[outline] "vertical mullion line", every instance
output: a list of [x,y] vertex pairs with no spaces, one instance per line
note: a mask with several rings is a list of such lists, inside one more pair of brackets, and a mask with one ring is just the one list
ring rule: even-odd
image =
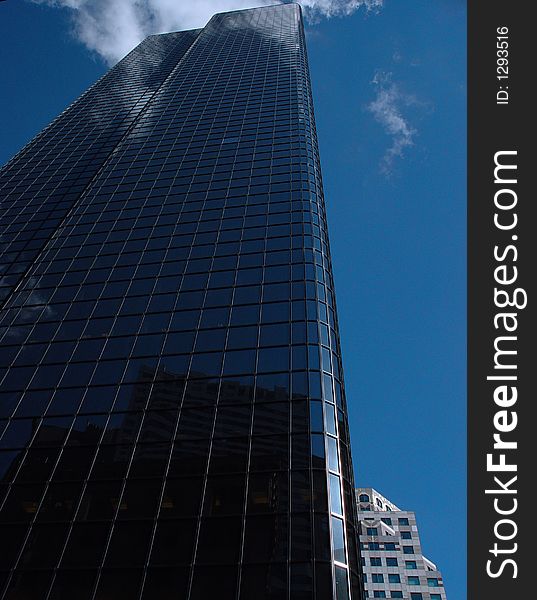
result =
[[[253,439],[253,428],[255,412],[255,398],[257,383],[257,377],[255,377],[251,402],[250,426],[248,440],[247,459],[245,477],[245,489],[243,502],[242,521],[242,527],[239,551],[239,561],[236,598],[240,600],[241,594],[242,575],[244,555],[244,549],[247,519],[248,498],[250,483],[250,475],[251,455]],[[235,96],[241,88],[241,84],[244,76],[244,66],[249,67],[250,57],[255,49],[255,36],[251,36],[247,50],[246,58],[242,62],[243,68],[241,72],[241,77],[237,85]],[[260,322],[257,326],[256,345],[256,358],[254,366],[254,377],[257,372],[259,340],[260,338]],[[247,197],[243,217],[243,222],[241,234],[241,242],[244,238],[244,233],[246,221],[246,216],[248,204]],[[253,91],[252,80],[250,80],[248,99],[246,101],[247,108]],[[240,144],[244,131],[245,125],[243,116],[239,138]],[[250,186],[253,174],[253,154],[250,169]],[[254,78],[257,71],[257,58],[256,64],[250,78]],[[259,319],[260,320],[262,312],[261,298],[260,296]],[[238,275],[239,265],[237,262],[236,272]],[[235,153],[235,163],[236,161],[237,153]],[[241,45],[241,47],[244,43],[244,37]],[[237,282],[237,274],[234,282]],[[229,336],[229,329],[227,337]]]

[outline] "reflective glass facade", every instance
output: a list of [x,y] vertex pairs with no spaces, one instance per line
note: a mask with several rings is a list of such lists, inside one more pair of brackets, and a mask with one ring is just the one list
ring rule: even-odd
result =
[[289,4],[215,15],[204,29],[149,37],[27,146],[0,173],[3,302],[0,317],[0,599],[106,599],[353,600],[360,599],[353,482],[327,229],[302,21],[299,5]]

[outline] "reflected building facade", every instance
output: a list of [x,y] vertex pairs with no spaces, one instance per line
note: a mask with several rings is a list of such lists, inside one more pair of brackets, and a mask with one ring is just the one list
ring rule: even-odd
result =
[[215,15],[204,29],[148,37],[0,170],[1,309],[0,314],[0,599],[5,600],[205,599],[236,600],[358,600],[361,596],[353,479],[327,229],[301,11],[298,5],[288,4]]

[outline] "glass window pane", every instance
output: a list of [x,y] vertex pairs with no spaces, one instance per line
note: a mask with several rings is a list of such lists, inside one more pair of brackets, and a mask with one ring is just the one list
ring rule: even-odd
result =
[[336,593],[336,600],[349,600],[348,583],[348,578],[347,571],[341,567],[336,566],[334,567],[335,571]]
[[339,463],[338,454],[337,441],[334,437],[327,436],[328,452],[328,465],[330,469],[336,472],[339,472]]
[[332,517],[331,521],[332,525],[333,551],[334,560],[346,564],[345,541],[343,521],[340,519]]
[[340,485],[340,480],[336,475],[330,474],[329,477],[330,494],[331,510],[334,513],[338,514],[342,514],[342,505]]

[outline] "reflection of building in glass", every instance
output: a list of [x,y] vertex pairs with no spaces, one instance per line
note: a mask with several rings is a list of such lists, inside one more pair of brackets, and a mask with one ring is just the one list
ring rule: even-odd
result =
[[364,574],[365,596],[371,598],[403,598],[407,600],[447,600],[441,573],[434,564],[422,554],[421,544],[417,526],[415,513],[411,511],[403,511],[372,488],[357,488],[356,493],[358,506],[359,532],[362,567]]
[[0,598],[89,600],[167,598],[195,600],[306,599],[356,600],[360,595],[353,482],[329,248],[302,20],[299,5],[282,5],[215,15],[204,29],[149,37],[0,170],[2,262],[0,325],[0,461]]

